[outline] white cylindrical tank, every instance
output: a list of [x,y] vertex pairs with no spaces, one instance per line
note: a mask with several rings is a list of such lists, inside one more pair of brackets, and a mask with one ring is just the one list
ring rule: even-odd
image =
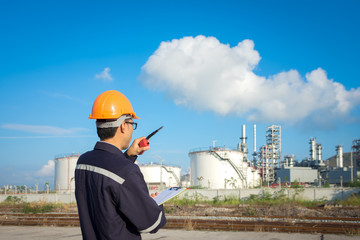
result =
[[343,147],[342,145],[338,145],[336,148],[337,152],[337,168],[343,168]]
[[156,164],[150,163],[152,164],[139,165],[141,171],[144,176],[145,182],[149,185],[160,185],[161,182],[163,187],[176,187],[181,185],[180,178],[181,180],[180,175],[181,169],[180,167],[161,165],[163,164]]
[[76,166],[77,161],[79,157],[79,154],[70,154],[65,156],[57,157],[54,159],[55,165],[55,179],[54,188],[59,192],[74,192],[75,188],[75,183],[74,174]]
[[212,189],[221,189],[244,188],[254,187],[259,185],[260,181],[260,177],[259,172],[252,167],[250,167],[248,162],[244,153],[240,151],[216,148],[204,151],[195,151],[188,153],[191,160],[191,185]]

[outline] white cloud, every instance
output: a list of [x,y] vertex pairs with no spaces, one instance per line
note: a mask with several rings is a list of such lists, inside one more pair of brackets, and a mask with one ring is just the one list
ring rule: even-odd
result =
[[53,160],[49,160],[47,164],[43,166],[42,166],[41,170],[38,171],[36,175],[41,177],[52,176],[54,175],[55,164]]
[[110,83],[113,79],[110,73],[110,69],[111,70],[109,67],[105,67],[107,68],[104,68],[103,72],[99,73],[101,74],[96,74],[95,77],[96,79],[100,79],[104,81],[110,81]]
[[[314,122],[329,121],[339,119],[345,119],[354,108],[360,105],[360,88],[347,91],[343,85],[328,78],[326,72],[321,67],[306,74],[305,79],[301,76],[297,70],[292,70],[267,77],[258,76],[253,71],[261,59],[260,55],[254,48],[254,42],[250,40],[244,40],[234,47],[220,43],[215,37],[196,36],[198,37],[185,37],[181,39],[175,39],[169,42],[162,42],[159,47],[142,68],[141,80],[149,89],[165,91],[173,99],[176,104],[184,105],[192,109],[210,111],[223,115],[233,114],[244,116],[253,121],[276,121],[294,124],[305,120]],[[319,114],[325,117],[319,119]]]
[[49,126],[34,125],[16,124],[5,124],[1,125],[1,128],[15,130],[33,133],[39,134],[58,135],[65,135],[72,134],[76,133],[80,131],[87,131],[87,129],[83,128],[76,128],[66,129],[57,127]]

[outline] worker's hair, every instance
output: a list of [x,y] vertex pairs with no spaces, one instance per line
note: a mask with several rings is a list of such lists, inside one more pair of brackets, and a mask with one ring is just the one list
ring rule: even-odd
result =
[[114,137],[118,128],[119,127],[112,127],[108,128],[97,128],[97,132],[98,136],[99,137],[101,141],[103,141],[107,139],[112,138]]

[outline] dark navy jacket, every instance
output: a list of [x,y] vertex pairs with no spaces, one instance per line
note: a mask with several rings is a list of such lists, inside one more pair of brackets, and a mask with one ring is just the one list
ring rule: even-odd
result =
[[75,182],[76,186],[75,191],[83,239],[89,240],[96,239],[122,239],[126,240],[137,239],[141,239],[140,233],[154,233],[167,223],[162,205],[158,206],[154,200],[150,197],[144,178],[138,166],[134,162],[136,158],[128,156],[115,146],[104,142],[97,142],[93,150],[81,155],[78,160],[75,172]]

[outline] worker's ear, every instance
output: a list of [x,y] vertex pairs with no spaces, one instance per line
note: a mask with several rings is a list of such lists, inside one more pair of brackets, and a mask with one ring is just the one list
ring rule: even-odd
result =
[[125,126],[126,128],[125,124],[126,126],[125,120],[124,123],[123,121],[121,125],[120,125],[118,130],[122,133],[125,133],[125,128],[126,130]]

